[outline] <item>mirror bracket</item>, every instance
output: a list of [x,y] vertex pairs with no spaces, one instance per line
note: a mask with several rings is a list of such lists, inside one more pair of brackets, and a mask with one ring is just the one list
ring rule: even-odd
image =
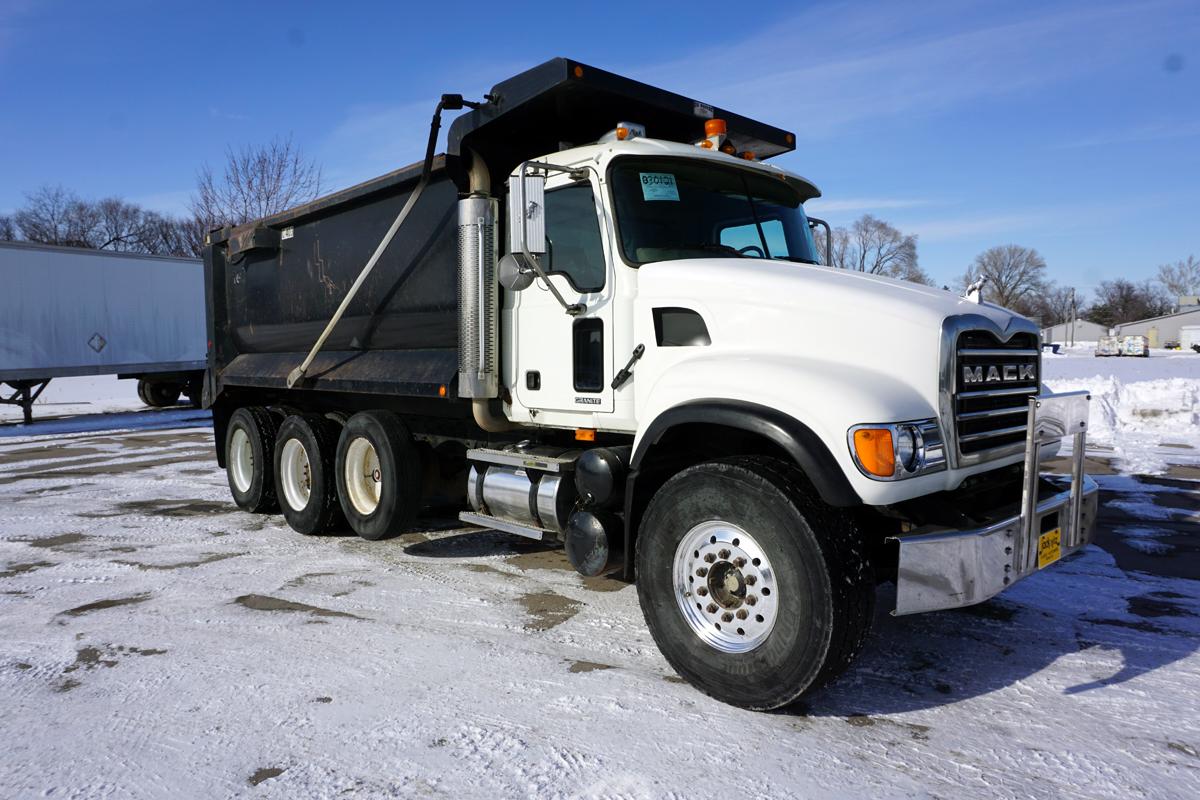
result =
[[[579,316],[587,310],[583,303],[568,303],[543,269],[537,255],[531,251],[529,236],[529,219],[540,210],[543,214],[536,238],[541,242],[538,252],[546,252],[546,241],[544,221],[544,190],[546,174],[551,171],[562,172],[577,180],[586,178],[591,167],[571,167],[536,161],[525,161],[520,165],[517,178],[519,196],[511,197],[509,213],[513,214],[513,206],[520,202],[519,221],[521,225],[516,226],[516,220],[510,220],[510,230],[517,235],[515,252],[505,256],[501,261],[499,270],[502,281],[511,281],[512,287],[505,282],[505,287],[518,292],[527,287],[534,281],[529,275],[530,269],[543,283],[568,315]],[[542,172],[530,175],[530,167]],[[532,183],[526,181],[530,178],[534,179]]]

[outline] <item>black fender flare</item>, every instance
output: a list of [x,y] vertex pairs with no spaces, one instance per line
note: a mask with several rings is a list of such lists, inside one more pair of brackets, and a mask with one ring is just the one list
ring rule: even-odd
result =
[[703,423],[741,430],[773,442],[786,452],[811,482],[822,500],[830,506],[845,508],[861,506],[862,501],[825,443],[806,425],[780,410],[746,401],[713,399],[691,401],[672,407],[655,418],[640,441],[631,459],[625,495],[625,528],[626,578],[632,579],[632,547],[638,521],[633,508],[636,482],[640,466],[652,449],[670,429],[683,424]]

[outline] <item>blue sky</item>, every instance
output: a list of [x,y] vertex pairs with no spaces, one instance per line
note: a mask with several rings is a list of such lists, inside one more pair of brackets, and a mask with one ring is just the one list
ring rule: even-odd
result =
[[997,2],[709,3],[434,3],[174,3],[137,0],[90,2],[0,0],[0,214],[21,205],[23,194],[45,184],[62,184],[88,197],[118,195],[163,211],[182,211],[201,163],[221,165],[224,149],[289,134],[322,165],[328,189],[339,188],[419,159],[433,103],[443,91],[479,96],[498,80],[556,55],[567,56],[763,119],[796,132],[799,148],[776,162],[815,181],[826,195],[810,208],[839,225],[869,211],[918,236],[921,263],[940,283],[953,281],[979,251],[996,244],[1017,243],[1039,249],[1056,280],[1087,289],[1106,278],[1150,278],[1158,265],[1200,250],[1200,1]]

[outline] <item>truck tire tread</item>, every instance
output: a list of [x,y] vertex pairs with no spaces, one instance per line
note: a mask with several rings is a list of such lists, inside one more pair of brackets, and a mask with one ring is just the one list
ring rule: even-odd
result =
[[[702,691],[722,701],[757,710],[780,708],[829,683],[846,669],[861,650],[869,634],[874,612],[875,579],[866,542],[848,512],[823,504],[813,486],[796,466],[768,457],[750,456],[714,460],[690,467],[668,480],[650,502],[637,543],[639,600],[654,638],[672,666]],[[739,655],[723,653],[702,642],[683,619],[669,579],[671,555],[684,532],[681,527],[710,517],[714,500],[723,505],[721,491],[744,491],[762,498],[763,509],[730,502],[731,524],[759,523],[756,536],[777,542],[768,555],[776,574],[811,593],[812,613],[778,618],[790,628],[777,629],[756,649]],[[789,519],[803,524],[794,533],[794,546],[779,538],[782,522]],[[648,584],[666,580],[666,588]]]
[[[225,444],[227,476],[231,492],[236,504],[242,509],[251,513],[273,513],[279,510],[274,481],[274,450],[278,427],[278,419],[264,408],[251,406],[238,409],[231,415],[226,431]],[[229,447],[234,430],[237,425],[244,427],[251,441],[256,471],[249,490],[244,493],[238,491],[233,480]]]
[[[368,540],[380,540],[397,536],[413,526],[422,504],[422,479],[421,460],[408,427],[398,414],[388,411],[367,411],[353,415],[342,430],[337,446],[335,464],[336,482],[342,510],[351,528],[361,537]],[[361,435],[370,440],[380,461],[381,472],[391,481],[382,485],[379,506],[369,515],[362,515],[353,507],[345,482],[345,456],[351,440]]]
[[[339,427],[335,422],[314,414],[298,414],[287,417],[279,427],[276,440],[274,464],[277,495],[281,509],[290,527],[304,535],[316,535],[329,532],[344,525],[344,519],[339,502],[335,474],[335,458]],[[279,472],[282,445],[292,434],[304,441],[308,452],[311,478],[310,499],[304,509],[292,509],[284,499]]]

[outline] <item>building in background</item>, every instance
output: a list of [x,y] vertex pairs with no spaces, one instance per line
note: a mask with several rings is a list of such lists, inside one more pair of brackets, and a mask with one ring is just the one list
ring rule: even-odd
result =
[[1061,323],[1041,330],[1042,342],[1067,345],[1081,342],[1094,343],[1098,341],[1100,337],[1108,335],[1108,328],[1088,320],[1078,319],[1072,322]]
[[[1118,335],[1145,335],[1151,348],[1163,347],[1167,342],[1179,342],[1181,338],[1181,327],[1186,326],[1200,325],[1200,306],[1186,306],[1181,304],[1180,310],[1175,313],[1147,319],[1119,324],[1115,329]],[[1181,301],[1189,298],[1183,297]]]

